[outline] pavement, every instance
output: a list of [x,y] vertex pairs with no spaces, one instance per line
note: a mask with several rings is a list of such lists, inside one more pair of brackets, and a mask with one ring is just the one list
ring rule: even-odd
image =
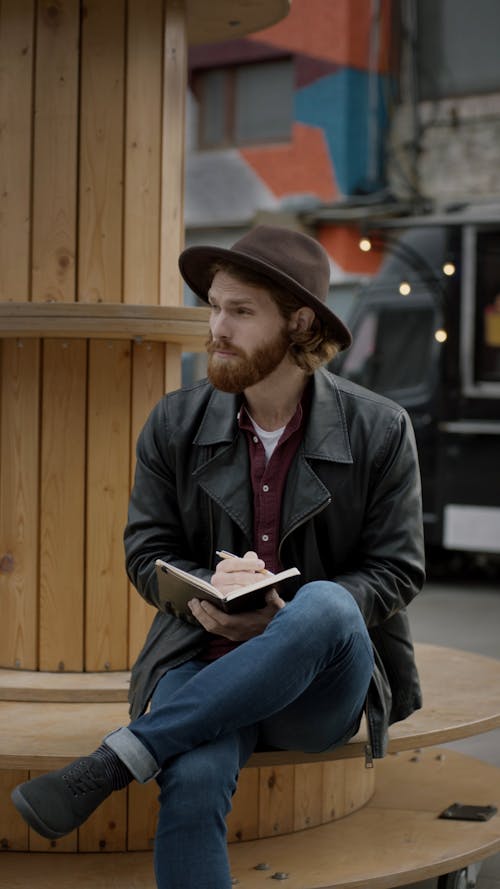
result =
[[[422,592],[410,605],[409,614],[414,640],[418,642],[442,645],[469,651],[500,659],[500,573],[497,569],[488,573],[478,569],[461,570],[455,566],[456,577],[450,571],[442,576],[431,575]],[[463,753],[500,767],[500,728],[471,738],[444,745]],[[476,889],[500,889],[500,852],[481,863],[477,876]],[[437,889],[437,879],[412,885],[417,889]],[[440,885],[440,889],[466,889],[466,885],[457,887]]]

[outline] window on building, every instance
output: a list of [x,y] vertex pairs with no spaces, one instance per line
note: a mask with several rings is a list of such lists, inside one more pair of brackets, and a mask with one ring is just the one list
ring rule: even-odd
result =
[[197,71],[192,85],[199,104],[199,148],[211,149],[264,143],[290,141],[293,118],[294,72],[291,58],[272,61],[230,66]]
[[477,233],[476,247],[475,326],[475,378],[477,382],[496,383],[500,382],[500,230],[484,230]]
[[499,91],[500,55],[498,48],[498,35],[500,31],[500,3],[496,0],[430,0],[417,0],[418,37],[417,46],[419,93],[421,99],[433,100],[450,97]]

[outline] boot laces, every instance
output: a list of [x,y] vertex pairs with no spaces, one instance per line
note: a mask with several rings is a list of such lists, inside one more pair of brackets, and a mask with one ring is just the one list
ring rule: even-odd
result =
[[92,764],[82,760],[70,767],[62,777],[70,792],[76,797],[82,796],[87,793],[102,789],[106,780],[94,772],[92,768]]

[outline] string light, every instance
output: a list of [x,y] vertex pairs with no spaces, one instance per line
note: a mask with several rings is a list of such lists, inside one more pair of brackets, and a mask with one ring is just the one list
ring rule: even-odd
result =
[[443,329],[439,329],[435,331],[434,336],[437,342],[442,343],[446,341],[448,336],[446,331]]
[[452,276],[456,273],[456,268],[453,262],[447,261],[449,262],[445,262],[442,268],[443,273],[447,276]]
[[372,248],[372,244],[369,238],[364,237],[360,239],[359,244],[359,249],[363,252],[369,252]]
[[410,294],[411,292],[411,285],[407,282],[405,281],[401,282],[401,283],[399,287],[399,291],[401,295],[406,296]]

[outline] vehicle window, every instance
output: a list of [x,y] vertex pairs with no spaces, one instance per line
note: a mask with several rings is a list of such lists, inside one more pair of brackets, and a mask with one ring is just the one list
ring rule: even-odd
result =
[[382,394],[390,394],[423,386],[427,383],[433,344],[434,314],[432,307],[381,307],[367,310],[360,318],[353,330],[354,342],[342,366],[342,374],[355,381]]
[[476,278],[475,356],[475,381],[488,382],[500,382],[500,231],[483,231],[477,233]]

